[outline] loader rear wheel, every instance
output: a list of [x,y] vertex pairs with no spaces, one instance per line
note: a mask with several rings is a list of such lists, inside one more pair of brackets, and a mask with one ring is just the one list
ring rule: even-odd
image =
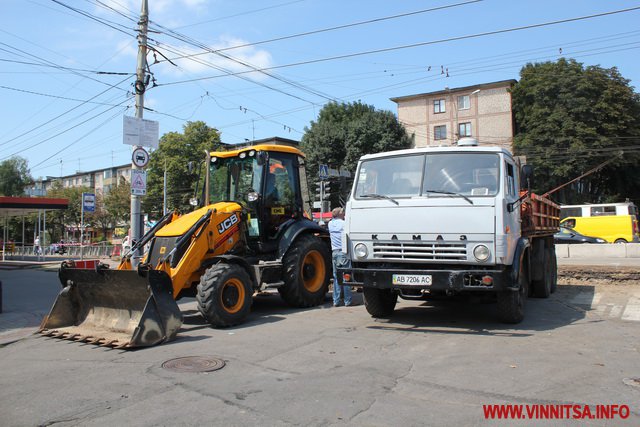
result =
[[198,285],[196,298],[198,305],[198,309],[205,319],[214,327],[228,327],[242,323],[249,314],[252,301],[253,290],[249,276],[240,265],[219,263],[206,270]]
[[318,238],[311,235],[303,235],[294,241],[283,259],[284,277],[285,285],[278,288],[281,297],[290,305],[296,307],[309,307],[322,304],[326,295],[331,274],[331,261],[328,246]]
[[381,289],[366,287],[363,290],[363,297],[366,310],[373,318],[385,318],[391,316],[397,303],[398,294],[389,289]]

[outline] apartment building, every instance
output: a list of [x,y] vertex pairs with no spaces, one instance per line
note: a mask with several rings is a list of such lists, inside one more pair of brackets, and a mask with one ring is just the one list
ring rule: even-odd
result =
[[500,146],[512,150],[514,123],[510,89],[517,81],[512,79],[502,81],[455,88],[447,88],[439,91],[391,98],[397,105],[399,121],[404,125],[409,135],[413,135],[415,147],[450,145],[456,143],[458,139],[465,137],[473,137],[482,145]]
[[123,165],[83,172],[78,172],[74,174],[60,177],[48,177],[42,181],[42,188],[44,188],[45,192],[52,188],[55,182],[60,181],[64,188],[79,187],[85,186],[90,188],[97,193],[108,194],[111,188],[117,185],[119,178],[124,177],[129,183],[131,178],[131,163]]

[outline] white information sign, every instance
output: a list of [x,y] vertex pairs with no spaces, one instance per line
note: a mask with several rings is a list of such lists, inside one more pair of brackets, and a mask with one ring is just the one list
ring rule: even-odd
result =
[[159,134],[159,122],[155,121],[137,118],[136,117],[124,116],[123,119],[123,143],[127,145],[151,147],[154,148],[158,148]]
[[95,194],[93,193],[82,193],[83,201],[83,211],[86,212],[95,212]]
[[131,169],[132,176],[131,174],[132,179],[131,184],[131,194],[141,196],[146,195],[146,171],[135,169]]

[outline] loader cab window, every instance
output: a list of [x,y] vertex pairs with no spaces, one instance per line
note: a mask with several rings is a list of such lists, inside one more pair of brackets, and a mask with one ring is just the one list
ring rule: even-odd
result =
[[223,201],[234,201],[248,208],[247,196],[251,191],[259,192],[263,166],[258,164],[255,156],[251,156],[245,155],[244,157],[218,158],[212,158],[210,173],[210,199],[211,203]]
[[265,178],[262,192],[263,210],[263,219],[262,223],[264,232],[263,235],[268,239],[276,236],[284,223],[297,215],[298,211],[297,207],[302,203],[298,201],[299,195],[294,189],[299,188],[298,181],[298,170],[299,166],[297,156],[287,153],[271,152],[269,156],[268,166],[265,172]]

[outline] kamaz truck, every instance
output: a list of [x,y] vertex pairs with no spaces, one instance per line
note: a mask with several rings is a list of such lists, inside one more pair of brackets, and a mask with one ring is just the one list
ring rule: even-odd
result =
[[526,298],[531,295],[545,298],[556,289],[557,269],[553,235],[559,227],[559,206],[550,200],[531,193],[532,168],[528,165],[520,166],[518,160],[505,148],[478,146],[474,139],[463,139],[457,146],[420,148],[366,155],[360,159],[354,183],[346,208],[343,250],[351,261],[351,265],[341,270],[344,284],[363,288],[365,307],[373,317],[387,317],[393,314],[398,297],[406,299],[425,299],[466,294],[482,295],[497,300],[497,314],[502,322],[519,323],[523,318]]

